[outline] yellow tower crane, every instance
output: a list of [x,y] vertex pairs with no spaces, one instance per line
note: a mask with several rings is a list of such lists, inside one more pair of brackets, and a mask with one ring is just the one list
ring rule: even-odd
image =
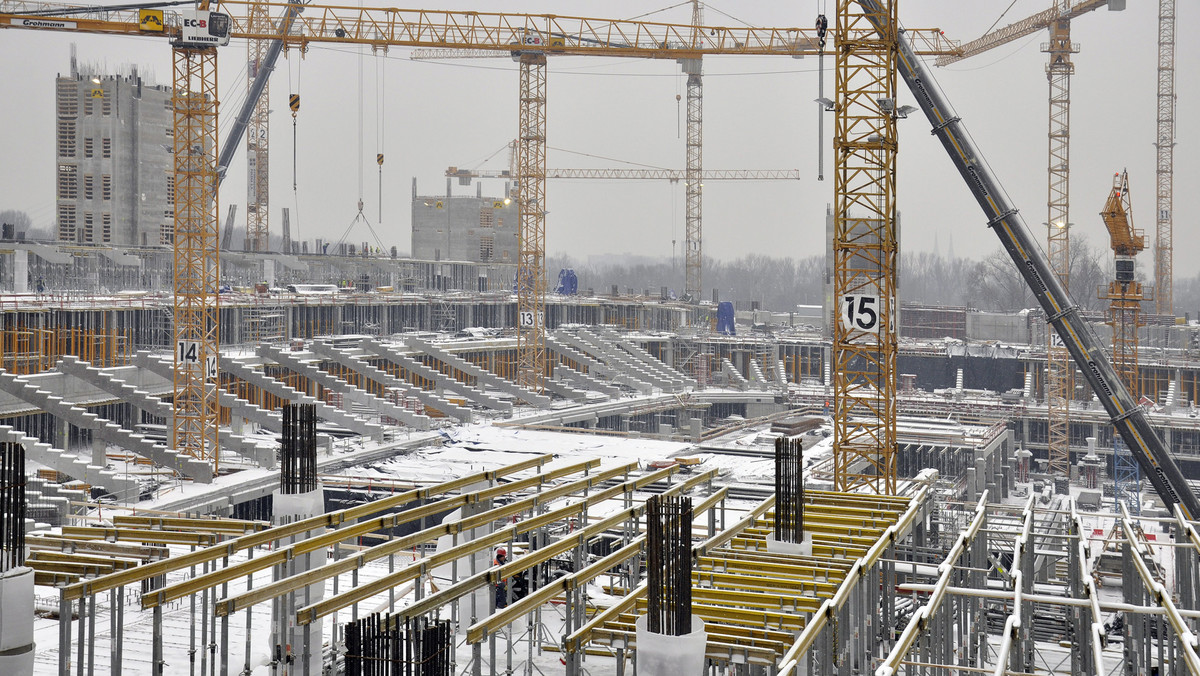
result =
[[[174,153],[177,199],[174,230],[175,414],[172,427],[172,447],[218,466],[216,383],[219,377],[217,127],[216,47],[233,39],[278,40],[284,47],[306,49],[311,43],[501,51],[510,53],[520,62],[519,131],[517,151],[519,218],[518,297],[518,378],[524,386],[541,393],[548,368],[545,346],[545,245],[546,55],[551,54],[667,59],[699,59],[706,55],[773,55],[794,57],[817,53],[817,30],[800,28],[708,27],[698,32],[693,26],[564,16],[343,7],[236,0],[221,3],[221,12],[209,12],[206,5],[177,13],[126,5],[118,9],[99,6],[66,8],[48,3],[0,0],[0,28],[24,29],[169,38],[174,49]],[[938,29],[912,29],[906,32],[920,55],[953,54],[957,48]],[[855,131],[846,148],[875,148],[893,154],[895,141],[876,141]],[[251,4],[269,16],[295,16],[284,31],[251,19]],[[894,381],[894,332],[890,361],[875,370],[879,377]],[[894,402],[879,411],[882,426],[894,430]],[[877,64],[877,73],[889,72],[894,91],[894,62]],[[848,34],[867,30],[863,24],[838,26]],[[884,168],[894,182],[894,160],[872,168]],[[889,248],[894,267],[894,237],[879,242]],[[859,397],[865,389],[848,390],[849,397]],[[848,110],[858,110],[848,97]],[[890,481],[894,487],[894,456]],[[847,408],[846,420],[856,413]],[[880,306],[890,311],[890,300]]]
[[1154,290],[1135,280],[1135,256],[1145,249],[1145,239],[1142,231],[1133,228],[1130,194],[1127,172],[1123,171],[1114,176],[1113,185],[1101,216],[1108,231],[1115,260],[1115,278],[1107,287],[1098,289],[1098,297],[1110,300],[1108,323],[1112,329],[1112,359],[1114,369],[1125,383],[1131,395],[1136,399],[1140,393],[1138,374],[1138,329],[1142,324],[1140,320],[1141,302],[1153,299]]
[[[963,44],[960,53],[942,56],[934,63],[944,66],[994,48],[1043,29],[1049,29],[1049,40],[1041,48],[1048,56],[1046,75],[1049,87],[1048,146],[1047,254],[1051,267],[1066,288],[1069,282],[1069,254],[1070,80],[1075,68],[1070,56],[1079,51],[1078,43],[1071,42],[1071,19],[1106,6],[1111,10],[1124,10],[1125,0],[1053,0],[1050,8]],[[1047,364],[1045,385],[1048,419],[1048,469],[1051,474],[1066,475],[1069,471],[1069,411],[1073,367],[1068,353],[1048,323],[1047,328]]]
[[1156,239],[1154,244],[1156,307],[1157,314],[1174,314],[1173,293],[1173,153],[1175,142],[1175,113],[1176,99],[1174,83],[1175,79],[1175,0],[1159,0],[1157,87],[1156,172]]

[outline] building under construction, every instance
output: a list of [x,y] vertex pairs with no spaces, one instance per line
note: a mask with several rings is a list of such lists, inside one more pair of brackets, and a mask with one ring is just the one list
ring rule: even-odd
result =
[[[173,206],[169,239],[69,236],[42,243],[1,232],[0,266],[0,674],[489,675],[1056,674],[1200,674],[1200,502],[1200,326],[1176,321],[1171,303],[1150,312],[1132,260],[1146,242],[1130,221],[1127,176],[1115,182],[1106,214],[1118,259],[1109,315],[1088,316],[1070,299],[1057,255],[1066,235],[1064,163],[1051,165],[1050,256],[1045,256],[918,57],[961,58],[1048,27],[1052,113],[1069,104],[1070,20],[1116,0],[1064,4],[972,43],[951,43],[937,30],[900,31],[894,2],[842,0],[812,28],[709,28],[696,1],[690,24],[332,7],[252,4],[165,12],[157,7],[69,8],[0,0],[2,27],[169,38],[174,59],[170,172]],[[521,124],[504,198],[413,197],[413,258],[377,242],[291,241],[270,253],[266,195],[253,187],[248,206],[257,219],[240,252],[218,247],[217,190],[228,163],[216,141],[215,56],[232,38],[250,43],[249,95],[230,137],[250,136],[253,172],[266,172],[267,133],[253,111],[280,49],[325,43],[488,51],[516,60],[521,74]],[[686,294],[548,287],[545,251],[545,60],[554,53],[679,60],[687,77]],[[701,302],[701,59],[710,55],[819,56],[837,52],[835,98],[820,106],[835,117],[837,178],[827,220],[828,266],[820,311]],[[896,103],[903,82],[1040,306],[1014,315],[899,303],[895,122],[919,111]],[[1169,283],[1170,233],[1156,248],[1156,284]],[[134,80],[97,78],[102,103]],[[1163,0],[1161,14],[1173,50],[1174,2]],[[1052,119],[1051,158],[1065,131]]]

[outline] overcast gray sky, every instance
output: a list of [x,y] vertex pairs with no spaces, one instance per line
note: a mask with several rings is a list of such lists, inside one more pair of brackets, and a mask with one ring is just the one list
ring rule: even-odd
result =
[[[826,152],[826,181],[817,182],[817,58],[711,57],[704,64],[704,166],[708,169],[799,168],[803,181],[709,182],[704,187],[704,252],[722,260],[753,253],[805,257],[821,251],[826,207],[833,199],[831,152]],[[363,56],[362,149],[365,213],[386,244],[410,250],[410,181],[416,176],[422,194],[444,193],[446,166],[475,167],[517,133],[517,66],[509,58],[444,62],[411,61],[408,49],[395,48],[385,56]],[[1099,213],[1116,170],[1130,169],[1135,225],[1154,238],[1157,1],[1131,0],[1126,12],[1097,11],[1074,20],[1071,38],[1080,44],[1072,87],[1071,221],[1094,244],[1108,244]],[[304,59],[291,52],[272,78],[271,232],[278,232],[280,207],[292,208],[293,237],[339,239],[355,219],[359,194],[358,49],[313,46]],[[559,168],[625,166],[565,150],[673,169],[684,167],[685,80],[674,61],[553,56],[548,69],[549,166]],[[70,43],[77,43],[80,60],[114,67],[131,63],[169,85],[170,49],[162,40],[7,30],[0,32],[0,148],[0,207],[26,210],[44,227],[54,216],[54,76],[68,71]],[[934,73],[1028,223],[1045,238],[1047,93],[1041,32]],[[547,248],[550,254],[634,254],[666,257],[683,248],[683,185],[666,182],[551,180],[548,187]],[[898,191],[905,251],[940,249],[979,259],[998,245],[922,115],[901,122]],[[1200,209],[1198,133],[1200,42],[1180,40],[1177,49],[1177,142],[1175,158],[1175,265],[1177,278],[1196,274],[1196,212]],[[908,0],[899,6],[906,27],[941,27],[949,37],[966,41],[986,32],[1011,0]],[[707,2],[708,25],[810,26],[821,6],[832,16],[834,2]],[[628,18],[659,8],[645,2],[437,1],[421,3],[424,8]],[[219,76],[225,129],[245,91],[245,43],[236,41],[222,51]],[[239,156],[221,190],[222,218],[229,202],[239,203],[239,223],[245,212],[245,160]],[[1051,0],[1016,0],[1000,26],[1044,10]],[[1178,36],[1189,35],[1199,18],[1193,2],[1178,2]],[[303,95],[294,150],[287,96],[292,90]],[[647,18],[688,24],[690,2]],[[376,154],[385,151],[381,226]],[[351,243],[373,239],[360,223],[347,234]],[[484,168],[506,168],[508,155],[500,151]],[[832,96],[832,57],[826,57],[826,96]],[[292,191],[293,149],[298,172],[299,194]],[[485,194],[501,194],[502,183],[485,183]],[[832,115],[826,123],[825,147],[831,147]],[[1149,251],[1138,264],[1152,277]],[[901,84],[900,105],[915,103]]]

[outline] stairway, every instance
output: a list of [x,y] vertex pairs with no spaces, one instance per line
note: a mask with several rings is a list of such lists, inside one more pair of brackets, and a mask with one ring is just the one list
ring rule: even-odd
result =
[[[72,455],[26,434],[7,425],[0,425],[0,442],[18,443],[25,448],[26,459],[43,465],[84,483],[100,487],[119,500],[132,500],[138,497],[140,490],[140,482],[136,479],[103,467],[96,466],[89,463],[90,458],[86,454]],[[90,499],[89,495],[82,499]]]
[[614,368],[592,356],[568,341],[569,334],[560,330],[554,334],[547,334],[546,346],[548,350],[553,351],[566,358],[588,368],[587,376],[598,380],[600,375],[606,377],[612,385],[628,387],[642,394],[650,394],[654,387],[649,383],[630,376],[618,369]]

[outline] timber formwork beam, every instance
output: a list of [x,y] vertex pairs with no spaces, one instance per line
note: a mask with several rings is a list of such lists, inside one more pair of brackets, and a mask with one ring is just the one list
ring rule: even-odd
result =
[[211,547],[158,561],[130,570],[81,582],[62,589],[62,596],[65,601],[71,601],[153,578],[168,573],[215,561],[248,549],[278,542],[283,539],[320,528],[330,528],[420,500],[426,500],[433,496],[461,489],[482,481],[494,482],[497,478],[543,465],[553,458],[548,455],[539,455],[499,469],[476,473],[430,487],[413,490],[354,507],[320,515],[256,533],[244,535]]
[[[428,572],[438,565],[447,563],[470,553],[511,541],[518,534],[568,518],[573,514],[586,515],[589,507],[622,494],[630,493],[669,476],[671,472],[661,471],[630,480],[565,507],[520,522],[516,525],[424,558],[407,567],[366,585],[361,585],[340,595],[300,609],[295,620],[300,624],[309,624],[325,616]],[[491,585],[525,571],[558,555],[584,545],[592,538],[631,519],[639,519],[643,507],[639,505],[622,511],[578,530],[568,536],[506,564],[489,568],[410,605],[401,611],[404,617],[415,617],[437,608],[473,590]],[[715,471],[694,477],[676,486],[674,490],[684,490],[713,478]],[[523,505],[528,509],[533,505]]]
[[[159,590],[154,595],[143,595],[143,607],[150,607],[181,598],[286,561],[377,531],[394,528],[467,505],[477,504],[514,491],[541,485],[560,477],[594,468],[599,461],[586,461],[566,467],[539,473],[531,477],[480,491],[465,493],[412,507],[401,512],[356,522],[295,543],[235,565]],[[407,549],[450,532],[448,523],[375,547],[388,550],[379,556]],[[304,574],[290,577],[278,584],[281,593],[305,586],[296,581],[306,575],[332,576],[343,562],[315,568]],[[494,518],[502,518],[519,510],[508,504],[495,510]],[[276,584],[249,592],[246,596],[272,598],[268,593]],[[237,610],[236,604],[217,605],[218,614]],[[606,478],[629,470],[629,465],[600,474]],[[369,559],[364,551],[349,562],[361,564]],[[583,480],[584,488],[593,480]]]

